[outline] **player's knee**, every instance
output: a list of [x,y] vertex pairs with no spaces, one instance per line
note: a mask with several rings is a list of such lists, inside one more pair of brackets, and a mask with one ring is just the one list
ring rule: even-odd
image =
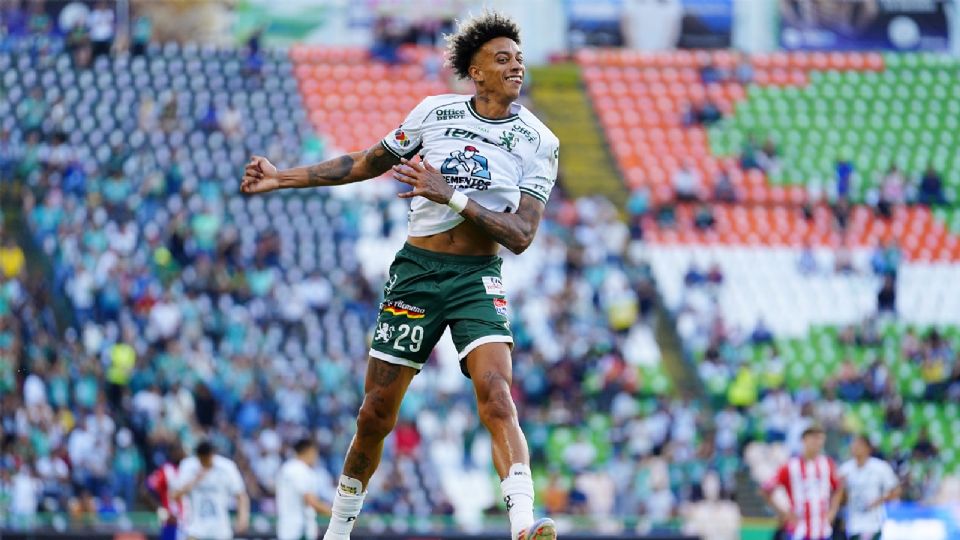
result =
[[491,389],[486,393],[486,397],[478,402],[478,411],[483,422],[486,426],[508,422],[512,423],[516,421],[516,409],[511,396],[509,386],[503,384]]
[[397,420],[397,411],[392,409],[376,396],[368,394],[365,398],[358,415],[357,425],[358,427],[357,436],[364,438],[370,438],[380,440],[384,439],[392,430]]

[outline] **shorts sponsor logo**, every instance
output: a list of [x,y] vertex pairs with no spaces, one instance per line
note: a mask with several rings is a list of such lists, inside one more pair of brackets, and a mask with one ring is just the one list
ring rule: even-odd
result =
[[465,111],[456,109],[441,109],[436,111],[436,117],[437,121],[443,121],[465,119]]
[[394,138],[398,145],[404,148],[408,147],[411,143],[411,140],[402,129],[403,128],[398,128],[394,134]]
[[420,319],[425,317],[426,312],[423,308],[411,305],[399,300],[393,300],[384,303],[382,309],[383,312],[389,313],[395,316],[404,316],[411,319]]
[[384,296],[389,296],[396,284],[398,279],[398,274],[393,274],[388,280],[384,288]]
[[490,295],[506,295],[505,290],[502,283],[502,279],[497,276],[483,276],[482,279],[486,293]]
[[374,341],[384,342],[385,343],[389,342],[392,337],[393,333],[393,326],[387,323],[382,323],[377,326]]
[[497,315],[507,315],[508,301],[504,298],[494,298],[493,302]]

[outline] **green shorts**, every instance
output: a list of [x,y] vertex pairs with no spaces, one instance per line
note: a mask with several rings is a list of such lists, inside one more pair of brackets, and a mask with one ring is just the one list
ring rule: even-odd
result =
[[467,354],[482,344],[498,342],[513,344],[507,313],[507,302],[501,276],[502,259],[497,256],[460,256],[429,251],[405,244],[391,265],[373,337],[370,357],[421,370],[445,330],[449,325],[454,344],[459,352],[461,371],[469,378],[464,363]]

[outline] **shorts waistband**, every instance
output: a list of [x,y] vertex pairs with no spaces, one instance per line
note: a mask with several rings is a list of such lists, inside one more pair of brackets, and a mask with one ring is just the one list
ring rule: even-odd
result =
[[492,263],[500,259],[499,255],[462,255],[445,253],[427,250],[405,243],[400,252],[410,254],[419,257],[430,259],[447,264],[466,266],[473,266]]

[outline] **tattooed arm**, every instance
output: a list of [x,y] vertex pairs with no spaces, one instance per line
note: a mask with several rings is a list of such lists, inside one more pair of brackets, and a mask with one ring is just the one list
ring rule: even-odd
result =
[[392,165],[400,161],[379,142],[367,150],[343,155],[314,165],[288,169],[280,171],[265,158],[254,155],[246,166],[240,190],[248,194],[269,192],[277,189],[302,188],[341,185],[376,177],[388,171]]
[[[475,224],[491,236],[494,240],[514,253],[519,254],[526,250],[533,241],[545,208],[544,204],[535,197],[522,192],[517,213],[498,212],[492,211],[471,200],[460,215]],[[394,178],[413,187],[411,191],[401,193],[398,197],[405,198],[421,196],[440,204],[447,204],[455,191],[437,170],[427,162],[414,163],[402,158],[401,164],[393,166]]]

